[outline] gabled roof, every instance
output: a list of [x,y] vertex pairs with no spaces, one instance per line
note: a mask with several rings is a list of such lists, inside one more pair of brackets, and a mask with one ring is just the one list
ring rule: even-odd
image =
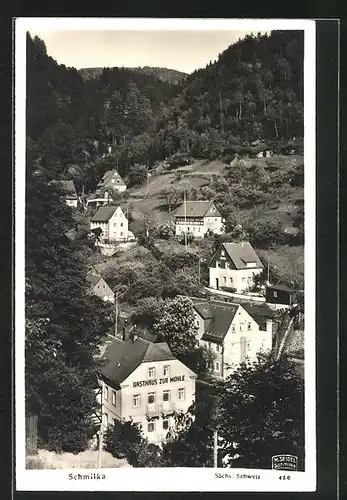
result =
[[191,298],[194,308],[205,321],[205,332],[201,340],[210,340],[216,342],[222,342],[228,331],[237,311],[240,306],[239,304],[230,303],[213,301],[209,301],[202,299]]
[[181,217],[187,216],[188,217],[203,217],[207,215],[215,216],[220,217],[221,215],[217,209],[212,201],[187,201],[185,205],[184,202],[178,209],[173,212],[173,215]]
[[87,277],[88,282],[90,283],[93,288],[102,278],[100,275],[96,275],[88,274]]
[[247,268],[247,263],[255,262],[255,267],[263,269],[263,264],[250,243],[246,241],[242,242],[236,242],[222,243],[218,250],[218,251],[223,247],[237,269],[243,269]]
[[66,192],[68,197],[72,197],[77,199],[77,194],[73,180],[64,180],[62,181],[61,182],[63,187]]
[[275,312],[266,305],[256,305],[243,303],[242,306],[246,311],[256,322],[259,326],[262,331],[266,330],[266,319],[273,319],[275,316]]
[[91,221],[98,222],[106,222],[111,218],[118,207],[112,206],[107,206],[103,207],[99,207],[97,211],[91,219]]
[[276,285],[266,286],[266,289],[269,289],[283,291],[293,293],[294,291],[294,289],[292,289],[287,286],[283,284],[280,284]]
[[147,362],[166,361],[176,359],[172,354],[166,342],[156,343],[152,343],[139,337],[136,340],[124,342],[120,339],[114,338],[107,347],[105,352],[101,359],[102,365],[100,372],[103,376],[119,385],[143,362]]
[[[116,170],[110,170],[105,173],[102,179],[99,184],[99,186],[101,186],[107,184],[113,184],[116,186],[124,186],[126,185],[119,174]],[[116,182],[112,183],[112,179],[116,180],[114,181]]]

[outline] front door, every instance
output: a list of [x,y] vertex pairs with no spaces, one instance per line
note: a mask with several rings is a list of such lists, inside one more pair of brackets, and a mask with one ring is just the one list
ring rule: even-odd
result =
[[218,291],[219,287],[219,278],[216,278],[216,288]]

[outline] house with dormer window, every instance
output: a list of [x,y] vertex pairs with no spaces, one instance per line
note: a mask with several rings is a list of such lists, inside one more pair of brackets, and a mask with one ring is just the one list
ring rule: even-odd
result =
[[117,171],[118,170],[110,170],[105,173],[102,179],[98,184],[98,188],[106,188],[110,190],[121,192],[122,192],[126,191],[127,187],[123,180]]
[[195,316],[199,345],[206,347],[214,353],[213,375],[224,380],[243,362],[256,360],[258,351],[268,351],[272,349],[272,330],[274,313],[269,309],[265,310],[255,318],[240,304],[196,298],[192,298]]
[[229,291],[233,293],[242,293],[250,289],[254,283],[254,276],[259,274],[263,271],[264,267],[260,259],[249,242],[238,242],[222,243],[209,262],[209,287],[219,290]]

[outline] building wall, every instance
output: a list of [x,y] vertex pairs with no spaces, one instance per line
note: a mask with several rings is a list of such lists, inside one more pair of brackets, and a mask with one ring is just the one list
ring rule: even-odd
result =
[[91,221],[91,229],[96,229],[94,228],[100,227],[102,230],[101,238],[119,241],[125,241],[128,237],[128,220],[119,206],[115,211],[113,215],[108,222]]
[[112,290],[102,278],[98,281],[98,282],[93,288],[93,293],[100,298],[105,301],[114,302],[115,298],[114,296],[114,292]]
[[257,322],[240,306],[224,339],[224,378],[231,374],[244,360],[255,361],[259,350],[271,350],[272,346],[272,331],[271,322],[268,322],[268,331],[260,331]]
[[186,232],[193,234],[195,238],[204,237],[205,232],[204,229],[204,224],[203,217],[196,217],[192,218],[188,217],[186,218],[187,224],[184,217],[176,217],[175,222],[175,234],[178,236],[183,234]]
[[126,185],[121,185],[113,184],[109,182],[106,187],[112,189],[113,191],[122,192],[126,191],[127,188]]
[[[170,428],[174,423],[172,415],[174,410],[180,410],[186,412],[195,399],[195,376],[184,364],[177,360],[167,360],[169,361],[148,362],[142,363],[121,385],[118,407],[113,407],[112,403],[104,402],[104,411],[110,414],[109,420],[114,417],[127,419],[131,418],[136,422],[140,424],[143,432],[150,442],[157,443],[161,442],[166,437],[167,429],[163,429],[163,421],[167,419]],[[148,404],[148,397],[150,393],[154,393],[156,401],[152,404]],[[163,401],[163,391],[170,391],[168,403]],[[170,375],[164,376],[164,366],[170,366]],[[155,377],[149,378],[149,368],[155,368]],[[179,399],[178,393],[179,389],[184,389],[184,399]],[[139,406],[134,408],[134,396],[139,396]],[[152,385],[145,385],[143,381],[152,381]],[[154,423],[154,429],[150,431],[148,425]]]
[[195,238],[203,237],[210,228],[215,234],[219,234],[223,233],[223,228],[222,219],[219,215],[218,217],[195,217],[193,218],[187,217],[187,224],[184,217],[178,217],[175,219],[176,231],[176,235],[180,235],[186,232],[193,234]]
[[66,204],[71,207],[76,208],[77,208],[78,204],[78,200],[76,199],[66,199]]
[[120,420],[122,413],[122,405],[121,390],[117,390],[113,388],[104,382],[103,385],[103,422],[105,426],[112,424],[114,420]]
[[217,278],[218,280],[218,289],[227,288],[234,289],[235,292],[241,293],[248,289],[253,285],[254,281],[254,276],[261,273],[262,269],[257,268],[241,269],[240,270],[217,267],[209,267],[209,287],[217,289]]
[[[214,342],[210,341],[201,340],[204,330],[204,324],[202,321],[198,331],[199,344],[207,348],[213,352],[215,358],[214,363],[213,375],[220,378],[225,378],[231,374],[245,358],[245,357],[252,361],[256,360],[256,355],[259,350],[271,350],[272,346],[272,320],[267,320],[267,331],[260,331],[258,324],[240,305],[225,337],[222,346]],[[201,317],[195,312],[197,318]]]
[[214,216],[204,217],[204,233],[206,233],[209,229],[214,232],[213,233],[217,234],[221,234],[224,232],[223,227],[222,221],[222,217],[218,216],[212,217]]
[[266,302],[276,304],[291,305],[295,302],[294,293],[292,292],[287,291],[283,290],[276,290],[267,287],[266,290]]
[[127,239],[128,235],[128,221],[121,208],[119,206],[109,221],[108,228],[108,239],[112,239],[120,241]]

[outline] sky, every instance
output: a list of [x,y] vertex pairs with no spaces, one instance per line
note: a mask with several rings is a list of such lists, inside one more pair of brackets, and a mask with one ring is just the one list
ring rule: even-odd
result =
[[199,68],[203,68],[211,61],[218,59],[218,54],[251,31],[171,31],[167,30],[155,31],[93,30],[30,30],[31,37],[37,35],[45,42],[48,55],[54,58],[58,63],[77,69],[95,67],[141,67],[145,66],[164,67],[190,73]]

